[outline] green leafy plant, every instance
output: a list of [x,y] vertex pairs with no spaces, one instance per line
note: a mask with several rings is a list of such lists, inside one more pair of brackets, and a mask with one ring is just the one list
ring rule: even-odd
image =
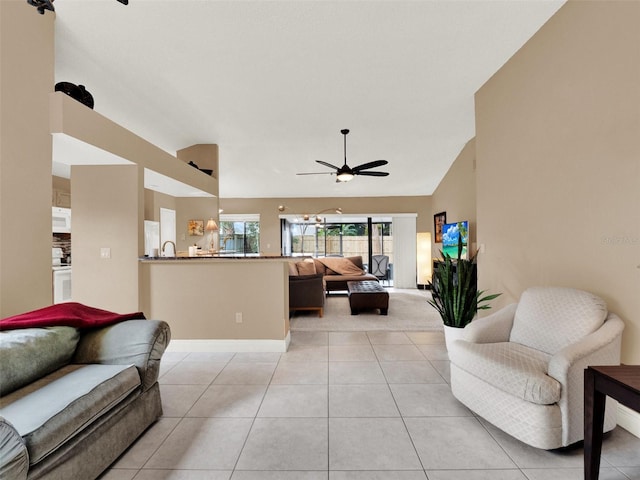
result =
[[463,328],[472,321],[478,310],[490,309],[488,302],[498,297],[502,293],[487,295],[477,289],[477,252],[468,259],[461,258],[462,248],[462,242],[459,242],[457,259],[452,258],[449,254],[441,253],[443,258],[433,273],[433,279],[430,283],[432,294],[432,300],[427,300],[439,313],[445,325],[452,327]]

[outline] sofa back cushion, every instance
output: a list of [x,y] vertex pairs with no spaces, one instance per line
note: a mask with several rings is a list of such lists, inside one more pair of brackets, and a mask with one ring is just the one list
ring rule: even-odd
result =
[[[321,257],[314,260],[316,267],[316,272],[329,276],[330,275],[362,275],[365,273],[363,267],[361,256],[354,256],[352,257]],[[318,265],[322,265],[319,269]]]
[[598,329],[605,321],[607,314],[607,308],[604,300],[588,292],[569,288],[551,287],[534,287],[526,290],[522,295],[516,310],[510,341],[524,345],[552,355],[566,346],[575,342]]
[[79,338],[79,331],[72,327],[50,327],[46,328],[32,328],[0,331],[0,379],[0,396],[4,396],[38,379],[43,377],[69,363],[75,351]]
[[315,262],[311,259],[307,259],[296,263],[297,269],[299,275],[315,275],[316,273]]
[[344,257],[346,258],[352,262],[355,266],[362,270],[364,270],[364,268],[362,256],[351,256],[349,257]]
[[325,275],[334,274],[336,273],[332,271],[327,268],[319,259],[315,258],[313,260],[314,262],[316,273]]
[[288,262],[288,268],[289,276],[295,276],[299,275],[298,272],[298,270],[295,262],[290,262],[292,261]]

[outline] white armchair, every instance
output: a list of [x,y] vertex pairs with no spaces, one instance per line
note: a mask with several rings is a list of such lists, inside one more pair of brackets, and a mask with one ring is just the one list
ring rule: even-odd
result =
[[[535,287],[524,291],[518,304],[512,304],[489,316],[474,321],[465,328],[464,339],[453,342],[449,353],[451,364],[451,386],[454,396],[473,411],[507,433],[529,445],[543,449],[555,449],[583,440],[583,383],[584,369],[589,365],[616,365],[620,363],[621,336],[624,325],[618,316],[608,312],[604,301],[593,294],[575,289],[552,287]],[[606,432],[616,426],[615,403],[608,398],[604,428]]]

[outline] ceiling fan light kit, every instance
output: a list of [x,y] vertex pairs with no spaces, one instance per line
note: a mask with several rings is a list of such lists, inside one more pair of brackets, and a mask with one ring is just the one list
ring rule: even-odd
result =
[[378,160],[359,165],[352,168],[348,166],[346,155],[346,137],[349,132],[349,129],[342,129],[341,133],[344,137],[344,165],[340,167],[331,164],[320,160],[316,160],[317,163],[335,169],[335,172],[322,172],[300,173],[296,175],[334,174],[336,174],[336,183],[345,183],[351,181],[356,175],[373,176],[377,176],[381,177],[390,175],[388,172],[372,171],[368,171],[366,170],[388,164],[388,160]]

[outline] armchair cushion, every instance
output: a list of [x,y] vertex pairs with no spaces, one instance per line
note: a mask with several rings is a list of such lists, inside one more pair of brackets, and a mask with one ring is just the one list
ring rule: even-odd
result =
[[570,288],[550,287],[534,287],[526,290],[522,295],[516,311],[510,341],[522,344],[549,354],[553,354],[596,330],[603,324],[607,314],[607,308],[604,301],[591,293]]
[[453,348],[457,366],[497,388],[523,400],[542,405],[552,404],[559,401],[561,392],[561,384],[547,374],[547,369],[550,358],[549,354],[515,343],[507,342],[479,344],[462,341],[454,342]]

